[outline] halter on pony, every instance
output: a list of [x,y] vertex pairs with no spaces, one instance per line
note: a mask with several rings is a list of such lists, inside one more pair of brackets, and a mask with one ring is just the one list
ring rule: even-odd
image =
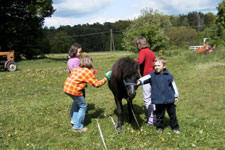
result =
[[126,82],[124,79],[123,81],[124,85],[127,86],[134,85],[132,86],[137,86],[137,84],[132,82]]

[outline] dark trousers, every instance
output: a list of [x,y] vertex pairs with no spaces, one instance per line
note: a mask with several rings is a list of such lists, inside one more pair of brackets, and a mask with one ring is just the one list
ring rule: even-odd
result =
[[164,120],[165,114],[165,110],[167,110],[167,112],[170,118],[170,125],[172,129],[177,129],[178,131],[179,127],[176,115],[176,106],[173,102],[172,104],[156,104],[156,108],[155,112],[156,116],[156,121],[155,125],[157,129],[164,129],[163,118]]

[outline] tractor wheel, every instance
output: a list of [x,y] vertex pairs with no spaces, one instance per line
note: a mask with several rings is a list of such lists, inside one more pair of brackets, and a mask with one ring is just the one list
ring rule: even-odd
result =
[[15,62],[13,61],[9,61],[6,66],[7,70],[10,72],[12,72],[16,70],[17,68],[17,66]]

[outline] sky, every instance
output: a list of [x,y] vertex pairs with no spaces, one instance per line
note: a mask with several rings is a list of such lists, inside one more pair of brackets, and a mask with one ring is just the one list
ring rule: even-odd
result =
[[57,28],[63,25],[68,25],[72,26],[80,24],[87,24],[100,23],[102,24],[106,22],[115,22],[119,20],[132,20],[136,18],[141,15],[141,10],[148,8],[151,8],[163,14],[168,15],[173,15],[186,14],[190,12],[196,11],[204,13],[211,12],[215,14],[217,13],[217,8],[219,3],[224,0],[53,0],[53,6],[55,10],[54,14],[51,17],[45,18],[44,26]]

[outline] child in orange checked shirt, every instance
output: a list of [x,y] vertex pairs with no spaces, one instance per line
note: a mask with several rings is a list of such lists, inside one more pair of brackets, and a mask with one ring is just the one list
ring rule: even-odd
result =
[[88,129],[82,125],[85,117],[87,106],[82,90],[86,87],[87,83],[94,87],[99,87],[105,84],[109,75],[110,72],[107,72],[102,80],[98,81],[95,76],[92,70],[93,70],[93,62],[91,57],[86,55],[87,56],[82,57],[80,61],[80,66],[77,68],[73,69],[71,73],[64,83],[64,92],[68,95],[73,99],[73,104],[71,105],[75,108],[74,109],[73,115],[71,120],[74,124],[72,130],[80,132],[84,132]]

